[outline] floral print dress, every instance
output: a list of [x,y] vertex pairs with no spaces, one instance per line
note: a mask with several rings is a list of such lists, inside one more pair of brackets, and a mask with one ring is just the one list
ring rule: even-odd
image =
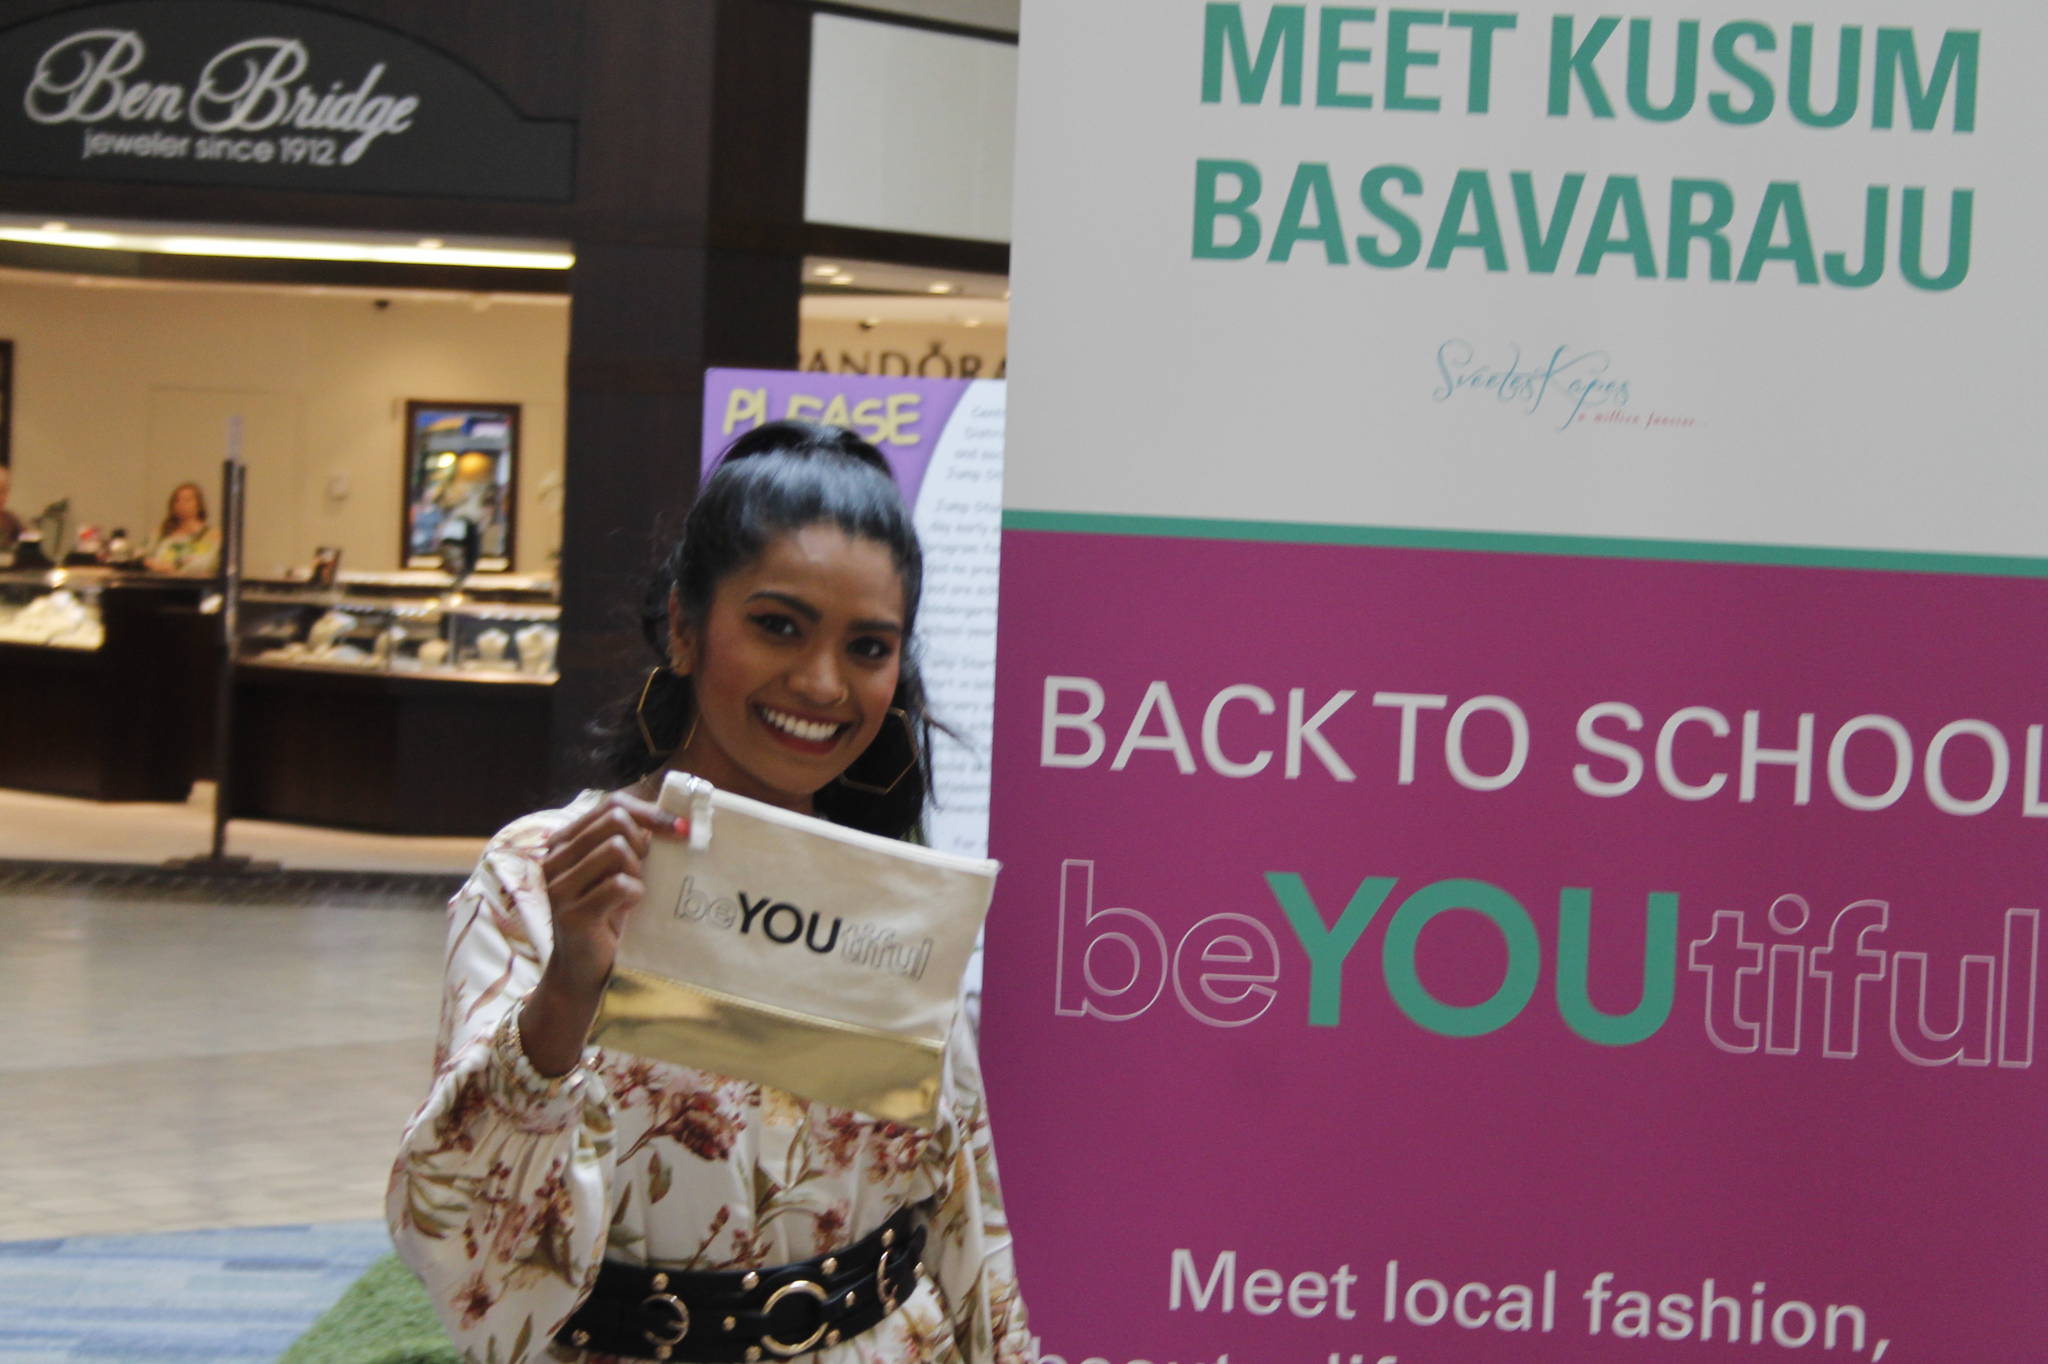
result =
[[450,908],[450,938],[434,1087],[408,1127],[387,1194],[387,1215],[398,1251],[422,1279],[463,1358],[480,1364],[613,1359],[557,1345],[552,1337],[589,1291],[603,1258],[689,1269],[741,1270],[807,1259],[858,1241],[907,1204],[929,1203],[930,1231],[919,1288],[869,1332],[803,1358],[834,1364],[1029,1364],[1035,1355],[1014,1278],[975,1046],[964,1024],[949,1044],[940,1126],[929,1133],[808,1102],[774,1088],[593,1047],[568,1077],[542,1078],[525,1058],[512,1025],[514,1010],[536,983],[551,942],[551,917],[539,861],[547,839],[597,800],[593,792],[565,809],[529,816],[501,831]]

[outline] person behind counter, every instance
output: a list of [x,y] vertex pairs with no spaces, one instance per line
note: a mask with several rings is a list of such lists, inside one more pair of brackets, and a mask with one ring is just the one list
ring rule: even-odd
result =
[[6,465],[0,463],[0,552],[12,551],[19,540],[23,530],[23,522],[7,507],[11,486],[11,469]]
[[143,555],[144,565],[151,571],[188,576],[210,576],[218,571],[221,548],[220,533],[209,523],[203,492],[196,483],[186,482],[177,486],[170,495],[166,516],[157,535]]
[[909,837],[921,823],[931,776],[925,698],[912,640],[921,587],[922,553],[889,466],[873,447],[839,428],[779,421],[739,438],[704,487],[639,610],[656,666],[606,729],[601,759],[615,788],[515,822],[493,838],[469,884],[452,900],[436,1081],[404,1137],[386,1200],[391,1231],[465,1359],[746,1361],[800,1354],[830,1364],[1028,1364],[1034,1353],[1014,1275],[973,1034],[963,1022],[949,1045],[938,1130],[920,1131],[710,1072],[590,1047],[586,1041],[627,920],[641,906],[643,856],[687,827],[652,804],[667,771],[686,771],[736,793],[887,837]]

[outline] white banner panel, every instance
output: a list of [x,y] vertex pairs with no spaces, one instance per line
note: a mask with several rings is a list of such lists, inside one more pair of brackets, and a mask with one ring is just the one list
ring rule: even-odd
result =
[[[1645,0],[1621,20],[1598,8],[1445,10],[1151,0],[1042,4],[1028,13],[1014,343],[1033,399],[1016,407],[1008,506],[1038,510],[1154,513],[2014,555],[2040,554],[2048,466],[2013,404],[2033,387],[2045,185],[2031,170],[2044,98],[2030,61],[2048,35],[2048,8],[2018,3],[1814,3],[1798,7]],[[1135,403],[1122,377],[1136,367],[1163,378]],[[1235,449],[1237,461],[1189,460],[1190,449]],[[1247,402],[1248,384],[1286,394]]]

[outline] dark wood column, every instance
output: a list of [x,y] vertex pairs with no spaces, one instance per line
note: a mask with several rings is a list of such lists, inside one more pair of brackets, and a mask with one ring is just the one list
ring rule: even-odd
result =
[[590,0],[584,31],[578,218],[570,345],[560,681],[554,692],[554,782],[564,791],[586,780],[587,723],[602,707],[630,694],[652,662],[633,616],[654,558],[675,530],[696,489],[705,369],[712,366],[792,367],[797,359],[811,16],[801,5],[759,0]]

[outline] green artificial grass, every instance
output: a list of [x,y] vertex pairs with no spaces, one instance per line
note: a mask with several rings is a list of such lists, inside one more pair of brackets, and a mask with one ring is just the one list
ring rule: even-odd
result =
[[393,1254],[374,1262],[344,1293],[340,1300],[282,1355],[277,1364],[460,1364],[460,1355],[444,1333],[424,1289],[414,1274]]

